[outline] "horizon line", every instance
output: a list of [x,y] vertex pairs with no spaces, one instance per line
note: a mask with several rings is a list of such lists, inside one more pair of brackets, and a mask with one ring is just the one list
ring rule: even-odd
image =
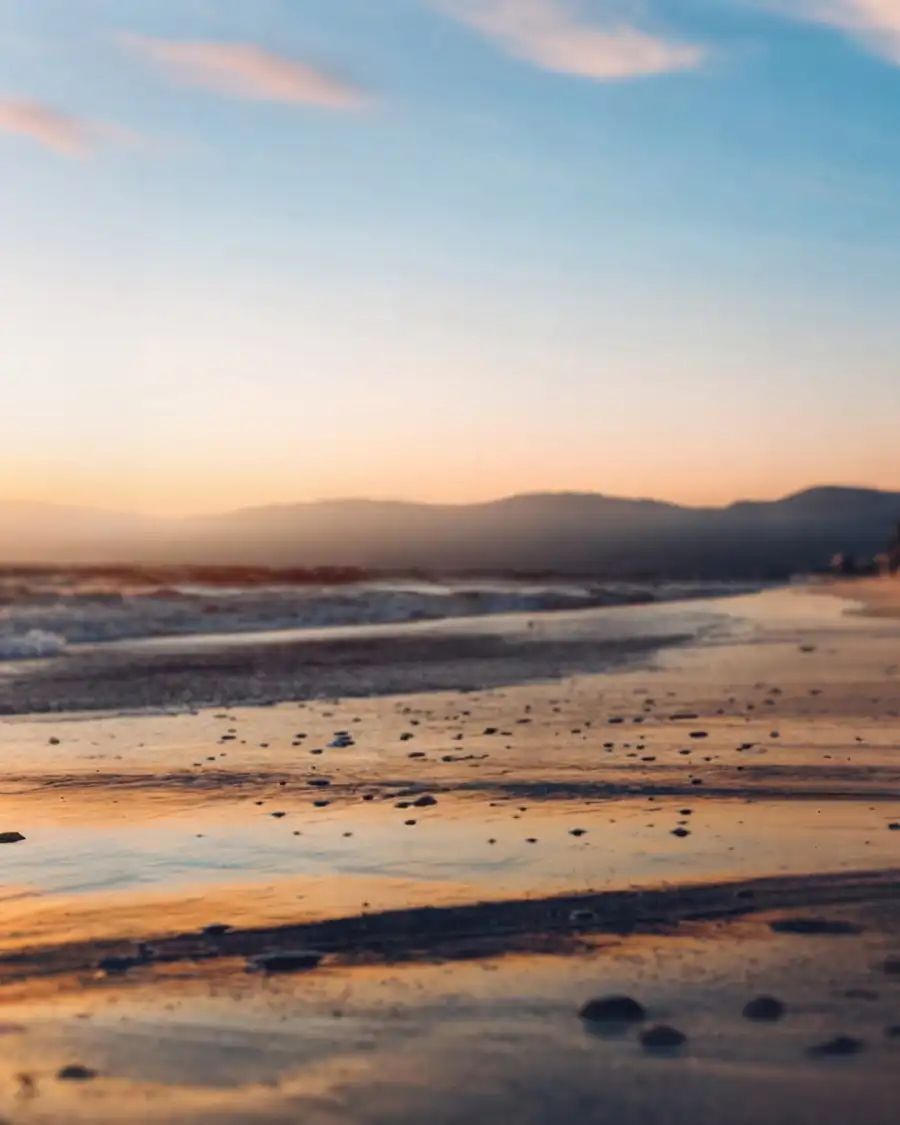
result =
[[153,521],[180,522],[229,517],[249,512],[319,506],[360,504],[442,508],[460,508],[483,507],[523,499],[543,497],[564,497],[597,498],[630,503],[652,503],[690,510],[723,510],[740,504],[755,503],[778,503],[815,491],[855,491],[892,494],[900,490],[861,483],[832,482],[811,485],[770,497],[739,496],[724,503],[684,503],[659,497],[623,495],[588,489],[553,489],[516,492],[482,500],[462,501],[434,501],[389,497],[346,496],[322,497],[314,499],[265,502],[218,510],[179,514],[159,511],[98,506],[49,500],[31,500],[0,497],[0,508],[60,509],[67,512],[138,518]]

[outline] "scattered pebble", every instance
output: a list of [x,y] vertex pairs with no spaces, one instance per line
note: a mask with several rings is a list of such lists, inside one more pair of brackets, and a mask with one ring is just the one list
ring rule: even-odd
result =
[[590,1000],[583,1005],[579,1011],[579,1018],[589,1022],[633,1023],[645,1021],[646,1017],[646,1012],[643,1006],[631,997],[622,995],[611,995]]
[[785,1013],[785,1006],[779,999],[766,995],[762,995],[747,1003],[743,1010],[743,1017],[749,1020],[764,1022],[773,1022],[781,1019]]
[[641,1044],[648,1050],[672,1050],[683,1046],[687,1041],[687,1036],[677,1029],[664,1025],[658,1025],[642,1031],[639,1037]]
[[808,1048],[808,1054],[819,1057],[836,1056],[848,1056],[860,1053],[865,1047],[864,1042],[850,1036],[840,1035],[832,1039],[817,1045]]
[[91,1080],[97,1077],[98,1072],[90,1068],[80,1064],[71,1064],[60,1069],[57,1073],[57,1078],[61,1080],[74,1081],[86,1081]]
[[317,968],[324,958],[324,954],[310,950],[297,950],[293,951],[281,951],[259,954],[249,959],[246,966],[248,971],[260,971],[266,973],[286,973],[308,971]]

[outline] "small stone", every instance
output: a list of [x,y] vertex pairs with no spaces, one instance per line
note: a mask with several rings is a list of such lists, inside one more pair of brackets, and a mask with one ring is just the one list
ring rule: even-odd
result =
[[437,801],[432,795],[424,795],[412,802],[413,807],[419,808],[430,807],[437,805]]
[[10,844],[23,841],[25,840],[25,836],[18,832],[13,831],[11,832],[4,832],[0,833],[0,844]]
[[293,951],[279,951],[260,954],[248,960],[247,965],[247,971],[259,971],[267,973],[284,973],[309,971],[318,967],[324,957],[322,953],[311,950],[297,950]]
[[569,834],[574,837],[579,838],[587,834],[587,830],[577,828],[570,830]]
[[581,1007],[579,1013],[580,1018],[588,1022],[634,1023],[643,1021],[646,1017],[646,1012],[642,1005],[631,997],[620,995],[614,995],[590,1000]]
[[785,1004],[773,997],[764,995],[756,998],[746,1004],[743,1010],[743,1017],[749,1020],[765,1022],[773,1022],[782,1018],[785,1013]]
[[849,1036],[840,1035],[832,1039],[820,1044],[808,1048],[808,1054],[819,1057],[838,1056],[850,1056],[861,1052],[866,1047],[862,1041]]
[[71,1064],[60,1069],[57,1073],[57,1078],[61,1080],[76,1081],[87,1081],[96,1078],[98,1072],[81,1064]]
[[678,827],[671,832],[672,835],[677,837],[682,838],[686,837],[690,835],[690,831],[682,827]]
[[639,1038],[641,1043],[647,1050],[672,1050],[683,1046],[687,1041],[686,1035],[677,1029],[663,1025],[658,1025],[641,1032]]
[[221,923],[215,923],[205,926],[201,932],[203,935],[212,937],[221,936],[229,932],[232,928],[230,925]]
[[114,975],[124,973],[131,969],[142,965],[146,963],[146,959],[138,956],[120,955],[114,955],[102,959],[97,963],[97,968],[108,975]]

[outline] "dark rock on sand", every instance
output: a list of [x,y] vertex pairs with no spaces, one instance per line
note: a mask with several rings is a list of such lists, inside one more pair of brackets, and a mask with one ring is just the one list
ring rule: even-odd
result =
[[11,832],[4,832],[0,833],[0,844],[10,844],[23,841],[25,841],[25,836],[18,832],[15,831]]
[[614,995],[593,999],[584,1004],[578,1013],[581,1019],[593,1023],[605,1022],[614,1023],[629,1023],[642,1022],[646,1017],[646,1012],[643,1006],[631,997],[620,995]]
[[249,959],[246,966],[248,971],[258,971],[266,973],[284,973],[308,971],[317,968],[323,959],[325,954],[311,950],[296,950],[292,951],[281,951],[259,954]]
[[148,958],[132,955],[113,955],[100,960],[96,966],[99,970],[109,975],[125,973],[131,969],[146,964]]
[[672,835],[677,837],[682,838],[686,837],[690,835],[690,831],[682,827],[678,827],[671,832]]
[[840,1056],[848,1056],[860,1053],[866,1047],[862,1041],[849,1036],[840,1035],[832,1039],[820,1044],[808,1048],[808,1054],[819,1057]]
[[204,936],[214,937],[223,935],[229,932],[232,928],[230,925],[222,923],[209,924],[201,931]]
[[683,1046],[687,1041],[686,1035],[677,1029],[663,1025],[658,1025],[641,1032],[639,1037],[641,1044],[648,1050],[672,1050]]
[[422,808],[435,806],[438,802],[432,795],[424,795],[412,802],[413,807]]
[[76,1081],[87,1081],[97,1077],[97,1071],[80,1064],[73,1064],[61,1068],[57,1073],[57,1078],[61,1080]]
[[773,1022],[781,1019],[785,1013],[785,1006],[781,1001],[773,997],[764,995],[756,998],[746,1004],[743,1010],[743,1017],[749,1020],[765,1022]]
[[769,924],[772,931],[778,933],[804,935],[823,935],[830,936],[853,935],[862,933],[862,927],[854,923],[843,921],[818,918],[789,918],[776,921]]

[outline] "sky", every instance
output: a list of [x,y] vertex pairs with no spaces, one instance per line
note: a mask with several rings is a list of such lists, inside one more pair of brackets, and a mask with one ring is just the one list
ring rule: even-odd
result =
[[350,496],[463,502],[534,490],[590,490],[695,503],[774,497],[820,482],[900,486],[900,0],[0,0],[0,498],[174,513],[221,511],[252,504]]

